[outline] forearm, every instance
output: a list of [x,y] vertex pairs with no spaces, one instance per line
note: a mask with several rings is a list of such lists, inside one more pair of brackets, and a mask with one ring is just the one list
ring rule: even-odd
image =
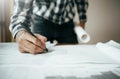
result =
[[77,10],[79,18],[79,22],[80,20],[79,25],[82,26],[84,28],[85,28],[85,24],[87,20],[87,15],[86,14],[88,7],[88,0],[75,0],[76,6],[77,6]]
[[9,28],[14,38],[15,38],[17,33],[22,30],[30,31],[29,25],[30,26],[31,13],[32,9],[31,11],[32,1],[34,0],[15,0],[14,4],[15,2],[14,7],[13,14],[11,18],[10,28],[9,26]]

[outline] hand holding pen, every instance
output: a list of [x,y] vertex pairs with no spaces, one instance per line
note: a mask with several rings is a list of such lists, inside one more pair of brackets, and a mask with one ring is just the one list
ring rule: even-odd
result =
[[37,34],[35,34],[31,33],[33,32],[29,33],[27,31],[21,30],[23,31],[18,32],[16,36],[16,41],[18,44],[20,52],[24,53],[28,52],[27,53],[35,54],[42,53],[48,51],[46,48],[46,45],[45,44],[47,40],[47,38],[41,35]]

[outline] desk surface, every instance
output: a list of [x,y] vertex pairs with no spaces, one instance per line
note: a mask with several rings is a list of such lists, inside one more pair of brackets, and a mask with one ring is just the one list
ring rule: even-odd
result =
[[42,54],[35,55],[29,54],[23,54],[18,51],[17,44],[15,43],[0,43],[0,79],[120,79],[120,62],[115,60],[97,49],[95,45],[65,45],[55,46],[50,52]]

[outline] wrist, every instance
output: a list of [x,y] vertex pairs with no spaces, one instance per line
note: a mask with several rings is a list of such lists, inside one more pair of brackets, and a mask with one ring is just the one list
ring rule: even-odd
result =
[[19,31],[16,35],[15,40],[18,41],[21,36],[25,34],[23,33],[27,32],[24,30]]
[[75,25],[80,26],[84,29],[85,29],[85,23],[87,22],[81,21],[77,24]]

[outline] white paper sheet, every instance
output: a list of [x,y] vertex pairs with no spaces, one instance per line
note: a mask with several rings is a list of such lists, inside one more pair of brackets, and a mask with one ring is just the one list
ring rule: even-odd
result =
[[116,48],[120,50],[120,43],[117,42],[113,40],[108,41],[107,43],[104,43],[112,47]]
[[96,44],[96,47],[103,52],[112,58],[119,62],[120,62],[120,44],[112,40],[106,43],[102,43],[100,42]]
[[0,63],[6,64],[10,63],[8,64],[32,64],[49,65],[62,65],[79,64],[90,63],[93,64],[106,64],[104,63],[111,64],[119,64],[120,62],[118,61],[116,61],[107,55],[98,50],[97,49],[95,45],[74,45],[76,46],[72,45],[59,46],[55,46],[50,52],[36,55],[28,54],[24,54],[19,52],[17,46],[17,44],[12,44],[12,48],[11,45],[7,44],[6,45],[2,44],[1,46],[0,44]]
[[[81,64],[83,65],[75,66],[62,66],[56,67],[52,66],[42,67],[37,65],[21,66],[12,65],[12,66],[10,65],[9,67],[8,65],[0,66],[0,79],[45,79],[47,77],[52,77],[50,76],[56,77],[58,77],[54,79],[59,79],[60,75],[61,77],[70,77],[72,76],[77,78],[73,78],[71,79],[81,78],[79,79],[83,78],[92,79],[91,76],[100,75],[102,76],[102,73],[105,72],[114,71],[114,73],[118,73],[119,74],[117,67],[117,65],[99,65],[95,64],[97,65],[85,64]],[[65,78],[61,78],[63,79]]]
[[[114,71],[114,69],[119,68],[114,72],[118,74],[120,63],[116,61],[107,55],[98,50],[95,45],[71,45],[55,46],[52,51],[51,51],[47,53],[35,55],[29,54],[23,54],[18,51],[17,44],[15,43],[5,43],[1,44],[0,42],[0,79],[46,79],[52,76],[57,78],[54,79],[61,79],[60,77],[63,77],[62,79],[66,79],[64,77],[70,77],[70,78],[74,79],[78,78],[83,78],[92,79],[92,76],[95,75],[102,75],[102,72]],[[74,77],[76,78],[72,78],[72,76]]]

